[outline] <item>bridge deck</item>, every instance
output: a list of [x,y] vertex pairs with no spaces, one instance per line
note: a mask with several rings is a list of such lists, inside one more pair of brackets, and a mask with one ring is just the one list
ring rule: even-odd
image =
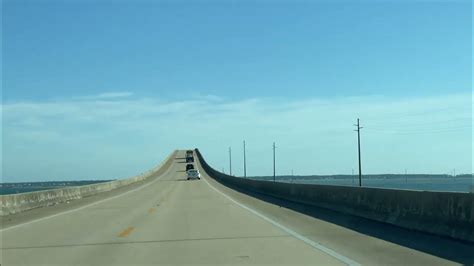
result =
[[53,216],[7,228],[1,231],[2,265],[29,264],[36,265],[71,264],[94,265],[131,265],[144,264],[177,265],[184,264],[223,265],[246,264],[318,265],[341,265],[355,263],[379,265],[384,264],[406,264],[445,265],[453,262],[372,237],[250,197],[222,186],[210,178],[201,170],[204,179],[197,181],[185,181],[184,151],[180,151],[174,162],[164,174],[155,177],[150,183],[121,194]]

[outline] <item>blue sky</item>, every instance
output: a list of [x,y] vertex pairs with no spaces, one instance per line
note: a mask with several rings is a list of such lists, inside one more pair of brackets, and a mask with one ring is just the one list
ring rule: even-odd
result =
[[271,174],[271,142],[278,142],[278,173],[315,174],[350,173],[357,163],[355,136],[352,125],[358,116],[363,120],[364,169],[369,173],[401,173],[405,168],[414,173],[448,173],[455,167],[460,174],[472,172],[472,9],[470,1],[246,1],[67,1],[7,1],[2,5],[2,94],[2,180],[8,181],[117,178],[129,176],[151,168],[174,148],[199,147],[214,167],[227,169],[227,147],[234,148],[234,173],[240,174],[242,139],[248,140],[249,175]]

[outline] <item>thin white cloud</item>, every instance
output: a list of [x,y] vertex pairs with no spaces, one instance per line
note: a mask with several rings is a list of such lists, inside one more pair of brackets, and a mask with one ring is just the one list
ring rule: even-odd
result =
[[76,97],[76,99],[85,100],[95,100],[93,99],[100,100],[107,100],[121,98],[125,98],[133,96],[133,92],[123,91],[121,92],[106,92],[94,95],[91,95]]
[[200,94],[193,97],[199,100],[201,100],[213,102],[220,102],[224,101],[224,98],[216,95],[206,94],[208,95],[202,95]]
[[102,93],[97,95],[96,98],[119,98],[132,96],[134,94],[131,92],[110,92],[106,93]]
[[[348,173],[355,163],[355,136],[352,125],[359,116],[363,126],[364,169],[368,172],[395,172],[406,167],[411,172],[442,172],[455,167],[462,172],[472,172],[472,96],[465,94],[442,95],[438,97],[394,99],[379,96],[369,97],[329,99],[312,99],[284,102],[267,99],[250,99],[235,101],[218,100],[213,97],[178,101],[164,101],[160,99],[127,97],[125,92],[116,98],[109,95],[114,101],[100,100],[96,97],[79,101],[75,99],[50,102],[27,102],[7,103],[2,105],[3,119],[5,174],[9,177],[44,175],[48,173],[33,173],[36,168],[51,165],[65,170],[57,175],[74,178],[80,172],[81,176],[110,178],[131,175],[152,166],[157,158],[176,148],[200,147],[213,166],[219,168],[227,166],[226,150],[228,146],[240,147],[243,139],[248,140],[249,172],[254,175],[262,175],[270,170],[271,162],[267,161],[271,143],[277,140],[279,168],[282,172],[294,167],[300,174],[323,173]],[[69,163],[81,165],[80,171],[68,168]],[[234,163],[241,164],[237,155]]]

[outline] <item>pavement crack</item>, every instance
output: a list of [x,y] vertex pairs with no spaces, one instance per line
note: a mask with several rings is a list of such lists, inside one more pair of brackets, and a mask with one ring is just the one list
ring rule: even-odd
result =
[[252,239],[282,238],[291,238],[291,235],[271,235],[269,236],[254,236],[232,237],[225,237],[203,238],[198,238],[176,239],[150,240],[138,241],[127,241],[105,242],[92,243],[76,244],[64,244],[50,245],[28,246],[22,246],[2,247],[0,250],[4,251],[9,250],[16,250],[39,249],[57,248],[80,247],[96,246],[111,245],[118,245],[141,244],[166,243],[179,242],[205,241],[229,240]]

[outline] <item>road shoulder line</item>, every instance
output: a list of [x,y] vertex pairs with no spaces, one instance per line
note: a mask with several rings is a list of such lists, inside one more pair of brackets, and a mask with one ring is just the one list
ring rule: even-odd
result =
[[309,239],[302,235],[296,232],[277,222],[272,219],[249,207],[235,200],[212,185],[205,179],[207,178],[202,178],[207,184],[210,187],[214,190],[242,208],[246,210],[268,222],[284,231],[294,237],[302,241],[316,249],[321,251],[342,262],[348,265],[355,266],[361,265],[357,262],[340,254],[335,251]]

